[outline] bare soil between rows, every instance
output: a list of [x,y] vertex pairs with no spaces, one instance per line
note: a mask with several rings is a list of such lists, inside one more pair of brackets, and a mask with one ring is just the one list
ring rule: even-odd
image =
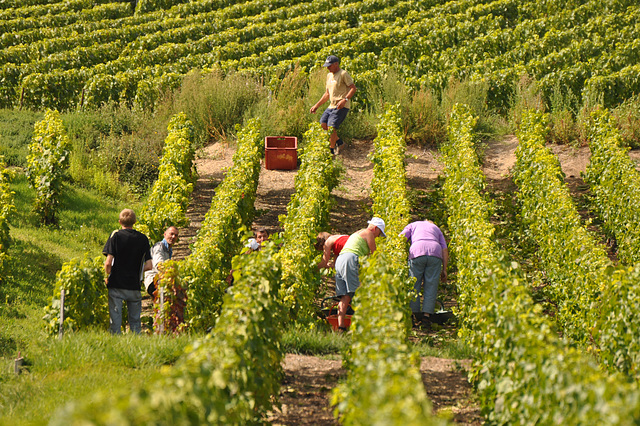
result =
[[[288,354],[283,363],[285,375],[279,397],[280,407],[272,412],[269,419],[273,424],[292,425],[339,425],[330,403],[331,391],[346,375],[340,356],[324,357]],[[372,141],[353,141],[342,148],[337,158],[343,164],[345,171],[341,184],[333,191],[334,200],[328,232],[349,234],[365,226],[371,211],[370,186],[374,167],[367,157],[372,149]],[[425,389],[435,411],[449,410],[455,423],[471,425],[481,424],[482,420],[470,386],[466,378],[470,360],[453,360],[434,358],[423,358],[421,368]],[[235,145],[222,142],[210,145],[199,152],[196,164],[199,176],[187,214],[190,220],[190,226],[180,230],[180,239],[174,247],[174,258],[179,259],[186,257],[208,210],[217,185],[223,180],[226,171],[231,166]],[[294,191],[294,183],[297,170],[268,170],[262,165],[255,206],[259,214],[253,225],[254,229],[264,227],[272,233],[282,231],[277,217],[286,214],[286,208]],[[437,151],[418,147],[408,147],[407,179],[409,187],[429,192],[442,170]],[[414,339],[421,339],[437,332],[414,330]]]
[[[331,391],[346,374],[339,356],[322,357],[288,354],[283,363],[285,374],[279,397],[280,407],[272,413],[269,419],[273,424],[292,425],[339,425],[330,403]],[[367,157],[372,149],[372,142],[355,140],[345,145],[338,156],[346,170],[341,183],[333,192],[334,199],[328,232],[349,234],[366,225],[371,210],[370,186],[374,167]],[[421,370],[424,386],[435,412],[447,410],[455,424],[480,425],[483,420],[471,386],[466,377],[472,361],[434,358],[422,358]],[[186,257],[190,252],[189,246],[193,243],[218,185],[231,165],[235,146],[228,143],[215,143],[200,151],[196,164],[199,176],[187,215],[191,222],[188,227],[180,230],[180,240],[174,248],[174,256],[178,259]],[[294,181],[298,170],[268,170],[262,166],[255,207],[259,214],[253,223],[254,228],[265,227],[272,233],[282,231],[277,217],[286,214],[286,207],[294,191]],[[484,150],[483,166],[489,185],[504,190],[514,189],[509,173],[515,162],[516,138],[512,136],[487,143]],[[426,193],[432,191],[443,168],[436,149],[408,145],[407,150],[407,184],[412,190]],[[587,147],[574,148],[556,145],[553,150],[558,157],[572,192],[585,188],[581,176],[589,161],[589,151]],[[437,332],[414,330],[414,339],[427,338]],[[640,153],[631,153],[633,159],[640,159]]]

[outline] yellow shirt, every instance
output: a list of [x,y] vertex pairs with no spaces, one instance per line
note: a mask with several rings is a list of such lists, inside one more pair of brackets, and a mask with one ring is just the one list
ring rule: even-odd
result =
[[343,99],[347,99],[346,103],[344,108],[350,109],[350,100],[346,97],[350,89],[350,86],[354,84],[353,80],[349,74],[343,69],[340,69],[335,73],[328,72],[327,76],[326,87],[330,97],[330,108],[337,108],[337,103]]

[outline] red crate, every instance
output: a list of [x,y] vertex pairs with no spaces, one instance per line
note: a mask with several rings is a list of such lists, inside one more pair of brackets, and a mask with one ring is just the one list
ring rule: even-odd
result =
[[289,136],[267,136],[265,139],[265,167],[270,170],[292,170],[297,168],[297,137]]

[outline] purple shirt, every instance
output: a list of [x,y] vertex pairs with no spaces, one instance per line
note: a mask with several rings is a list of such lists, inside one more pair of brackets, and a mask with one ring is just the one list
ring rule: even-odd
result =
[[447,249],[447,244],[441,230],[433,222],[427,221],[417,221],[408,224],[400,234],[405,236],[411,243],[409,251],[409,259],[413,259],[417,257],[427,255],[437,257],[443,260],[443,249]]

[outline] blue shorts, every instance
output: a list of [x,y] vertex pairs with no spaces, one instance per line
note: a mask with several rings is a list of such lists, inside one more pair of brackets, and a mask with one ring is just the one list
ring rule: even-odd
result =
[[345,108],[340,109],[332,108],[327,108],[320,119],[320,123],[327,124],[328,127],[332,127],[335,129],[337,129],[347,116],[349,109]]
[[341,253],[336,260],[335,264],[336,274],[335,281],[336,279],[336,296],[341,296],[348,295],[352,296],[360,285],[359,278],[359,259],[356,254],[347,252],[348,253]]

